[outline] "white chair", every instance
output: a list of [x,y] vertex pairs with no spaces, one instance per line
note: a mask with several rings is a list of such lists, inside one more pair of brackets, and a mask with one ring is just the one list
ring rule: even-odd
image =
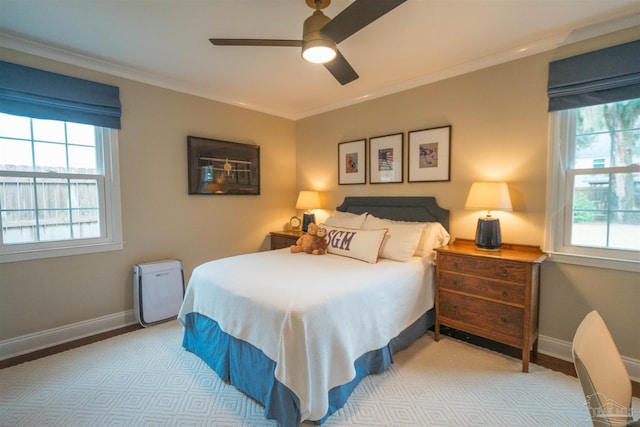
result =
[[585,317],[579,326],[574,337],[572,351],[575,368],[582,387],[594,426],[640,426],[640,421],[633,422],[631,415],[632,388],[630,378],[611,335],[605,323],[595,309]]

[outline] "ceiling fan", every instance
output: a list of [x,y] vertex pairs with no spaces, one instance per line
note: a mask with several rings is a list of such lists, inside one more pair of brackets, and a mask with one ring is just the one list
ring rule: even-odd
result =
[[336,45],[406,1],[407,0],[356,0],[334,18],[330,20],[321,10],[329,6],[332,0],[305,0],[306,4],[316,11],[304,22],[302,40],[262,39],[243,39],[213,38],[209,39],[212,44],[218,46],[271,46],[302,47],[302,57],[309,62],[322,63],[343,86],[359,77],[353,68],[339,51]]

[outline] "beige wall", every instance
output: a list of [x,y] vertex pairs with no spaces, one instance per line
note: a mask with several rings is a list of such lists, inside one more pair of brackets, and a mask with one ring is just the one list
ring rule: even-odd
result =
[[[639,37],[635,29],[541,54],[294,122],[6,50],[2,52],[4,60],[118,85],[123,103],[123,127],[119,137],[125,250],[113,252],[6,264],[0,264],[0,340],[2,340],[132,309],[131,268],[136,263],[174,257],[184,260],[187,279],[194,266],[208,259],[264,249],[267,231],[281,228],[292,213],[297,189],[322,189],[326,212],[317,214],[321,220],[347,195],[434,195],[442,206],[451,210],[451,232],[454,237],[473,238],[477,213],[462,209],[472,180],[508,180],[514,205],[514,213],[499,213],[504,241],[537,245],[543,244],[547,149],[546,81],[548,61]],[[590,309],[598,309],[609,325],[623,355],[640,360],[640,335],[637,318],[640,290],[637,274],[547,262],[543,265],[540,326],[542,335],[569,342],[580,320]],[[452,124],[451,182],[407,183],[399,184],[337,186],[337,143],[399,132],[407,131]],[[187,134],[261,145],[262,196],[187,196],[186,139]]]
[[[7,339],[126,311],[132,309],[132,267],[137,263],[172,258],[183,259],[187,280],[194,266],[206,260],[258,250],[266,244],[268,231],[280,229],[292,214],[295,201],[295,122],[152,86],[89,71],[3,49],[3,60],[119,86],[123,108],[122,129],[119,133],[124,250],[111,252],[0,264],[0,340]],[[260,145],[261,149],[261,196],[188,196],[187,191],[186,135],[192,135]]]
[[[335,207],[346,195],[435,195],[440,205],[452,211],[452,231],[458,237],[473,236],[478,212],[463,211],[463,207],[471,182],[475,180],[507,180],[513,197],[514,212],[510,214],[495,213],[501,220],[504,241],[541,245],[544,215],[547,126],[546,93],[543,89],[546,83],[546,65],[532,57],[415,89],[299,121],[297,127],[298,187],[303,188],[318,188],[324,191],[327,208]],[[407,183],[406,158],[403,184],[337,185],[337,142],[348,141],[404,131],[405,158],[407,153],[407,131],[436,127],[452,124],[450,182]],[[315,182],[324,183],[321,188]]]
[[[453,237],[474,238],[477,212],[464,211],[463,207],[471,182],[478,180],[506,180],[509,184],[515,211],[511,213],[495,213],[501,220],[503,241],[542,246],[544,237],[548,126],[546,87],[548,63],[552,60],[638,38],[638,30],[634,29],[514,61],[298,121],[297,126],[297,182],[300,189],[315,188],[324,192],[326,215],[346,196],[365,195],[434,195],[441,206],[451,211],[451,233]],[[638,321],[638,309],[640,302],[640,281],[637,273],[633,273],[547,262],[542,267],[540,334],[570,343],[581,319],[592,309],[598,309],[609,325],[622,354],[640,360],[640,329]],[[404,184],[337,185],[337,143],[401,132],[405,132],[405,157],[408,131],[451,124],[452,128],[451,157],[451,182],[408,183],[406,170]]]

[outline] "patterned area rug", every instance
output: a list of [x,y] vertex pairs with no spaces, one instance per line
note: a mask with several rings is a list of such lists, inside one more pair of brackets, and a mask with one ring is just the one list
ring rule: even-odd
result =
[[[0,370],[0,426],[276,426],[275,422],[263,419],[263,407],[223,381],[197,357],[181,349],[182,327],[176,320],[23,364]],[[476,425],[497,426],[590,426],[589,414],[577,379],[534,365],[530,365],[530,373],[522,374],[519,360],[450,338],[444,338],[437,344],[428,333],[409,348],[398,353],[391,368],[382,374],[367,377],[356,389],[344,407],[325,422],[325,426],[458,426]],[[634,399],[634,408],[640,408],[640,399]]]

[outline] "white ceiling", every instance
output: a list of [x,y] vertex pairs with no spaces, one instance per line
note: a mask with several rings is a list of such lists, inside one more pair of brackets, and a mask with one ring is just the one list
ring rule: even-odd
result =
[[[261,38],[302,39],[302,22],[314,12],[301,0],[0,0],[0,45],[100,71],[292,119],[297,119],[535,53],[621,29],[640,26],[640,0],[409,0],[339,44],[339,49],[359,74],[359,79],[342,87],[323,66],[307,63],[301,58],[299,49],[290,47],[214,47],[208,38]],[[350,4],[352,0],[334,0],[324,13],[332,18]]]

